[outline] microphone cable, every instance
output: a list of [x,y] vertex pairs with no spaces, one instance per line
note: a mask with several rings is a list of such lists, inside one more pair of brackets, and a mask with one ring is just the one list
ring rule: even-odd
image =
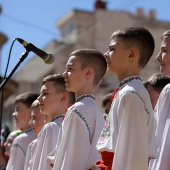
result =
[[[3,105],[4,93],[5,85],[4,87],[0,92],[0,96],[1,100],[0,105],[0,128],[2,131],[2,119],[3,115],[2,117],[3,113]],[[8,57],[8,59],[5,72],[4,75],[3,77],[2,75],[2,79],[1,83],[3,83],[3,82],[6,78],[7,73],[8,69],[11,56],[11,54],[14,43],[16,40],[14,39],[11,45]],[[1,146],[1,140],[2,140],[0,135],[0,148]]]

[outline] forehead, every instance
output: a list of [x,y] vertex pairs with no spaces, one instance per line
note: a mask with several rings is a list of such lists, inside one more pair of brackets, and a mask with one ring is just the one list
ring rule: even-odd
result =
[[170,37],[169,36],[167,37],[163,37],[161,45],[161,47],[166,47],[170,48]]
[[14,104],[15,108],[21,107],[24,108],[24,107],[27,108],[27,106],[22,102],[17,102]]
[[109,47],[114,46],[123,46],[123,42],[121,38],[115,37],[113,38],[112,38],[110,43],[109,46]]
[[41,88],[41,91],[47,91],[45,90],[55,89],[55,85],[53,81],[48,81],[44,83]]
[[70,66],[81,65],[80,60],[81,59],[76,56],[71,56],[68,60],[67,64],[65,65]]

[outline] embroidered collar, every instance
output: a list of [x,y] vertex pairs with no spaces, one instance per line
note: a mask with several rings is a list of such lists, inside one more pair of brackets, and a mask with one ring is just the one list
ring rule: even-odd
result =
[[64,119],[65,115],[61,114],[62,115],[58,115],[51,120],[50,122],[53,122],[58,119],[62,118],[62,121]]
[[133,80],[138,80],[142,81],[142,78],[139,76],[132,76],[127,78],[126,78],[122,81],[119,83],[118,87],[113,93],[110,99],[110,102],[112,102],[118,92],[123,86],[124,85],[127,83],[132,81]]
[[75,103],[76,102],[80,101],[84,98],[89,97],[93,99],[94,100],[95,100],[95,96],[91,94],[84,94],[80,96],[76,99]]
[[142,81],[142,78],[139,76],[133,76],[126,78],[122,81],[120,82],[118,86],[119,88],[120,89],[121,89],[123,85],[127,83],[132,81],[133,80],[138,80]]
[[32,129],[28,129],[24,131],[24,133],[28,133],[28,132],[32,131]]

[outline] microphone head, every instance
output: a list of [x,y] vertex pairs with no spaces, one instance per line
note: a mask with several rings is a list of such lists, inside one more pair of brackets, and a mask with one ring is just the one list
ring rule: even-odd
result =
[[48,53],[48,55],[43,59],[46,64],[50,64],[54,62],[54,58],[53,54]]

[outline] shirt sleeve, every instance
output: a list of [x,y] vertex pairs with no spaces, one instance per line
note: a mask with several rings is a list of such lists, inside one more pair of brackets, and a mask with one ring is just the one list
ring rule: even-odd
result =
[[90,150],[89,132],[85,123],[75,111],[73,110],[69,115],[67,118],[65,118],[63,126],[63,133],[60,145],[57,153],[56,156],[54,167],[53,169],[56,170],[61,169],[59,170],[78,169],[85,169],[87,162]]
[[55,123],[52,122],[44,126],[44,128],[43,128],[38,136],[37,141],[37,145],[35,154],[33,156],[32,166],[32,170],[36,170],[51,169],[50,165],[47,161],[47,157],[54,149],[57,143],[59,130],[60,130],[59,126]]
[[156,106],[154,112],[155,112],[156,122],[156,147],[158,148],[162,139],[162,136],[164,129],[167,119],[169,119],[170,117],[170,108],[169,110],[170,102],[170,88],[168,84],[167,88],[166,86],[161,93]]
[[115,153],[113,161],[112,170],[116,170],[120,169],[127,170],[143,170],[147,169],[148,159],[148,130],[147,126],[148,118],[148,114],[146,111],[146,106],[143,100],[141,100],[140,96],[137,95],[139,94],[131,93],[127,93],[120,99],[120,103],[119,103],[117,115],[118,119],[118,130],[119,128],[115,149]]
[[28,146],[27,149],[26,157],[24,166],[24,170],[27,170],[29,166],[29,162],[31,158],[31,150],[33,143],[32,141]]
[[159,153],[157,159],[157,161],[155,162],[157,162],[154,168],[155,170],[166,169],[168,170],[170,167],[170,160],[169,162],[170,154],[170,150],[169,152],[170,144],[170,121],[169,118],[166,122],[163,135],[161,143],[161,147],[159,149]]

